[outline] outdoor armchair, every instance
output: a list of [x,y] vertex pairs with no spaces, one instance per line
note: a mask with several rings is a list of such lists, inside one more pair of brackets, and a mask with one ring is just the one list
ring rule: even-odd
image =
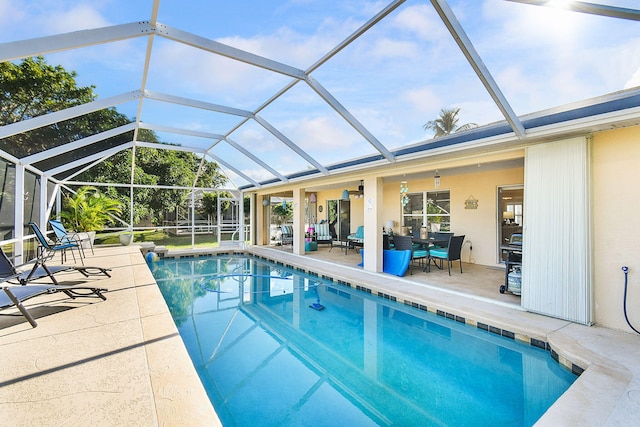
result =
[[330,244],[332,250],[333,246],[333,236],[331,235],[330,228],[328,223],[321,223],[315,225],[316,239],[317,244]]
[[283,246],[286,244],[293,244],[293,226],[291,225],[281,225],[281,241]]

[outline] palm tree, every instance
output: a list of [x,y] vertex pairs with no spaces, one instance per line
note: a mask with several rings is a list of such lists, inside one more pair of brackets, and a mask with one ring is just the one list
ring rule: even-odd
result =
[[102,230],[107,222],[111,220],[112,215],[120,214],[122,206],[119,201],[99,192],[96,188],[89,186],[85,186],[80,188],[75,195],[65,195],[64,202],[64,210],[60,211],[60,216],[65,226],[77,232],[85,232]]
[[452,109],[442,108],[440,112],[440,116],[435,120],[427,122],[423,127],[425,130],[431,130],[435,131],[434,138],[445,136],[457,132],[466,130],[477,127],[477,124],[473,123],[468,123],[461,126],[456,126],[459,120],[458,115],[460,111],[460,108],[450,108]]

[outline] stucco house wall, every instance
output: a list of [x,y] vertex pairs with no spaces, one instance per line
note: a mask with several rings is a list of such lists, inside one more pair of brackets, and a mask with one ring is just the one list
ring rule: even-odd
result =
[[593,236],[593,260],[595,315],[596,323],[614,329],[629,331],[623,311],[624,277],[622,266],[629,267],[628,299],[627,303],[629,319],[636,328],[640,327],[640,147],[640,126],[625,128],[593,134],[592,169],[593,184],[592,188]]

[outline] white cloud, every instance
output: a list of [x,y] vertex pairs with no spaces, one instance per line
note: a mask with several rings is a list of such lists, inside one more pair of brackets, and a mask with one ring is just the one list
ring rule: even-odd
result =
[[625,83],[624,88],[625,89],[629,89],[631,88],[640,86],[640,68],[638,68],[629,80]]
[[438,42],[443,37],[448,35],[445,28],[433,10],[431,6],[426,3],[408,7],[402,9],[395,15],[393,15],[392,26],[394,31],[401,31],[414,34],[420,39],[434,42]]
[[45,24],[48,29],[53,33],[64,33],[87,29],[103,27],[111,25],[109,21],[96,9],[89,4],[85,3],[76,5],[68,9],[54,11],[48,15]]

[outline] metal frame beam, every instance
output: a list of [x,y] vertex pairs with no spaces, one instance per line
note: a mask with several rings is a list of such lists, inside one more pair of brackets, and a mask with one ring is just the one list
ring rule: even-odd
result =
[[35,117],[27,120],[10,124],[0,127],[0,139],[66,120],[97,111],[135,100],[143,95],[139,90],[130,92],[72,107],[62,110]]
[[326,176],[330,173],[327,169],[311,156],[299,147],[272,125],[261,117],[257,115],[253,119],[257,122],[268,131],[286,145],[302,157]]
[[22,159],[23,164],[31,164],[59,155],[90,145],[115,136],[134,130],[136,126],[135,123],[131,123],[97,134],[60,146],[28,156]]
[[267,58],[244,51],[182,30],[159,23],[157,23],[156,28],[157,35],[200,49],[261,68],[298,79],[303,79],[305,75],[304,71],[299,69]]
[[513,110],[485,65],[453,12],[445,0],[431,0],[432,5],[451,34],[469,63],[512,128],[518,138],[524,138],[525,134],[525,130],[522,124]]
[[640,21],[640,10],[613,6],[577,1],[564,2],[561,7],[548,0],[505,0],[517,3],[539,6],[553,7],[571,11],[603,16],[629,20]]
[[372,134],[327,90],[318,82],[309,75],[306,80],[307,84],[326,102],[350,125],[359,133],[391,163],[395,163],[395,156]]
[[130,23],[94,29],[84,30],[12,42],[4,43],[0,43],[0,62],[10,61],[35,56],[90,46],[98,44],[109,43],[153,34],[154,29],[149,22],[135,22]]

